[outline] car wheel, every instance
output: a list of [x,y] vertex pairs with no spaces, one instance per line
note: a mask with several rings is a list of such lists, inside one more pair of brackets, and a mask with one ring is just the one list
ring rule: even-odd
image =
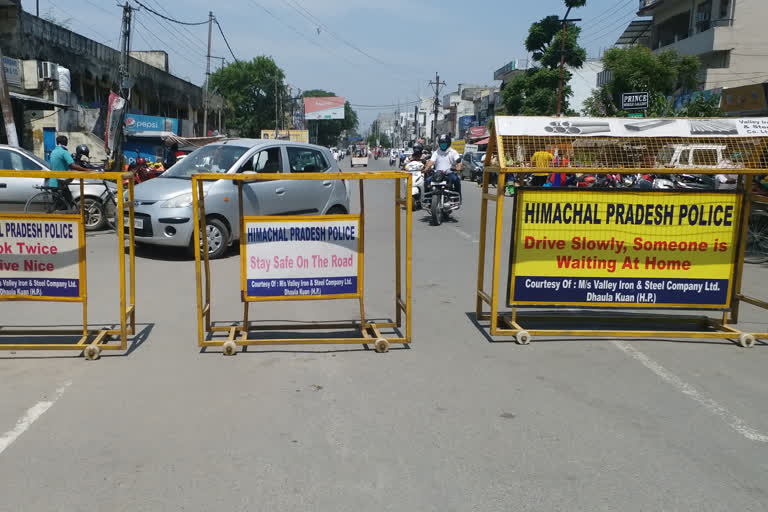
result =
[[[106,223],[106,215],[105,217],[103,206],[100,200],[90,197],[86,197],[83,204],[84,216],[84,224],[87,232],[102,230]],[[76,205],[79,209],[79,200]]]
[[326,215],[342,215],[347,213],[345,209],[341,206],[337,205],[335,205],[329,209],[326,213]]
[[[224,222],[215,217],[213,218],[208,218],[206,224],[206,229],[208,248],[208,255],[209,259],[217,259],[222,257],[227,250],[229,239],[229,231]],[[198,244],[199,249],[202,253],[202,239]]]

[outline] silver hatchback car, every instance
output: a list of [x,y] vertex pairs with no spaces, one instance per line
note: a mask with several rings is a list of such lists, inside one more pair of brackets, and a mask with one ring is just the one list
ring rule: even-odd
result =
[[[235,174],[240,173],[334,173],[340,171],[329,150],[320,146],[280,140],[232,139],[199,148],[156,178],[136,185],[134,198],[135,212],[135,238],[138,243],[185,247],[195,251],[200,244],[193,241],[193,219],[191,176],[197,173]],[[247,182],[243,184],[244,215],[344,214],[349,212],[349,192],[346,182],[330,177],[326,180],[276,180]],[[219,258],[239,236],[239,210],[237,184],[231,180],[218,180],[204,183],[209,258]]]

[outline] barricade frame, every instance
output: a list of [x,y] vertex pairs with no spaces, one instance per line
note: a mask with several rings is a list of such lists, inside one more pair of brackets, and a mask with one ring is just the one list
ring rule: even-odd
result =
[[[754,346],[756,339],[768,339],[768,332],[747,332],[737,328],[741,301],[768,311],[768,301],[742,294],[742,284],[748,224],[752,206],[757,203],[768,204],[768,197],[756,197],[753,193],[754,177],[768,173],[766,169],[755,166],[725,170],[739,176],[736,190],[740,195],[741,208],[738,229],[738,244],[734,269],[730,308],[722,311],[721,317],[660,314],[653,315],[652,319],[661,323],[676,323],[682,320],[697,322],[702,330],[682,330],[586,329],[557,329],[525,328],[525,322],[551,318],[552,306],[544,306],[538,311],[525,310],[523,314],[520,307],[512,306],[506,311],[501,311],[499,303],[507,294],[500,295],[499,288],[502,271],[512,272],[511,266],[502,265],[502,239],[504,231],[504,205],[506,176],[510,174],[517,178],[524,174],[537,171],[532,168],[506,165],[503,135],[498,134],[494,125],[486,154],[482,185],[475,314],[477,322],[488,321],[490,336],[513,337],[518,344],[529,344],[533,336],[559,337],[672,338],[716,339],[736,339],[740,346],[747,348]],[[606,174],[618,172],[625,174],[653,173],[662,175],[681,174],[679,169],[661,168],[577,167],[576,171],[587,174]],[[631,314],[614,313],[609,314],[576,316],[564,314],[569,322],[604,320],[611,323],[638,322]],[[487,292],[485,286],[489,203],[495,203],[495,217],[492,224],[493,243],[491,266],[491,290]],[[724,173],[723,168],[687,168],[685,173],[714,175]],[[768,137],[759,137],[755,154],[767,151]],[[497,175],[496,193],[489,193],[491,177]],[[512,230],[510,244],[514,244],[514,224]],[[497,166],[492,163],[494,154],[499,160]],[[594,312],[586,307],[580,307],[580,311]],[[628,306],[624,309],[641,309]]]
[[[410,195],[412,174],[401,171],[364,171],[362,172],[226,174],[202,173],[192,175],[192,188],[194,240],[202,240],[202,250],[195,250],[196,297],[197,301],[196,316],[199,347],[203,349],[210,347],[222,347],[224,355],[233,355],[238,347],[281,345],[373,344],[377,352],[386,352],[391,344],[402,344],[408,346],[412,343],[412,205]],[[242,186],[244,182],[279,180],[354,180],[359,182],[360,210],[358,214],[347,214],[286,217],[304,220],[340,218],[358,218],[360,227],[358,253],[358,280],[359,296],[329,298],[321,296],[310,296],[303,300],[359,299],[360,320],[333,322],[309,322],[289,324],[255,324],[249,317],[249,304],[293,300],[298,304],[301,300],[278,297],[261,300],[247,300],[242,292],[242,274],[238,280],[241,285],[242,319],[237,325],[216,326],[211,318],[211,275],[207,236],[200,237],[206,231],[207,221],[205,209],[204,181],[233,180],[238,188],[239,245],[243,243],[245,229]],[[370,321],[366,319],[364,284],[365,226],[365,206],[364,183],[369,180],[393,180],[395,185],[395,255],[395,321]],[[361,337],[329,337],[261,339],[248,337],[250,332],[300,331],[313,329],[320,330],[354,329],[360,331]],[[382,333],[386,329],[397,329],[399,335],[391,336]],[[218,333],[227,333],[227,339],[212,339]],[[406,217],[404,235],[401,227],[403,211]],[[405,239],[405,267],[403,271],[403,234]],[[241,271],[245,255],[241,252],[239,266]],[[399,330],[405,322],[404,336]],[[278,221],[282,216],[273,216]],[[403,181],[407,187],[400,187]],[[407,191],[401,196],[401,189]]]
[[[120,293],[120,305],[119,328],[91,329],[88,324],[87,257],[84,218],[84,201],[80,201],[79,213],[70,214],[28,214],[23,212],[3,214],[2,218],[43,218],[55,220],[79,220],[79,262],[81,273],[81,298],[50,298],[0,297],[0,301],[67,302],[82,302],[82,329],[58,329],[45,327],[40,329],[18,328],[0,326],[0,350],[20,351],[25,350],[71,350],[82,351],[87,360],[98,359],[102,351],[126,351],[128,347],[128,337],[136,334],[134,214],[134,177],[132,173],[110,172],[0,170],[0,178],[50,178],[79,180],[80,197],[85,197],[85,180],[101,180],[114,181],[117,187],[116,198],[116,233],[120,257],[118,266]],[[75,343],[2,343],[3,337],[44,336],[77,336],[81,338]],[[127,209],[129,227],[127,235],[129,252],[127,270],[125,261],[126,233],[124,227]],[[124,196],[127,188],[128,201]],[[124,180],[128,181],[128,186],[123,185]],[[119,343],[112,343],[114,337]]]

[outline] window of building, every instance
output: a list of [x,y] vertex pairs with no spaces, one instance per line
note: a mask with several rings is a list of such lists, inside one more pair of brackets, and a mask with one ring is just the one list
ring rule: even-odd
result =
[[696,32],[698,33],[711,29],[712,0],[706,0],[703,2],[698,4],[696,11],[695,24]]
[[731,0],[720,0],[719,9],[719,16],[718,16],[721,20],[730,18],[730,14]]

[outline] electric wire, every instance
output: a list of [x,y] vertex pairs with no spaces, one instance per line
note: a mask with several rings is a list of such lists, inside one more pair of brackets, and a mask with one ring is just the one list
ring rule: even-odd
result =
[[239,62],[232,49],[228,41],[218,20],[218,19],[214,18],[214,21],[218,28],[221,35],[235,62]]
[[203,25],[208,23],[210,21],[206,20],[201,22],[186,22],[175,19],[158,12],[144,4],[138,0],[134,0],[137,4],[146,10],[157,16],[166,20],[167,21],[181,25],[192,26]]

